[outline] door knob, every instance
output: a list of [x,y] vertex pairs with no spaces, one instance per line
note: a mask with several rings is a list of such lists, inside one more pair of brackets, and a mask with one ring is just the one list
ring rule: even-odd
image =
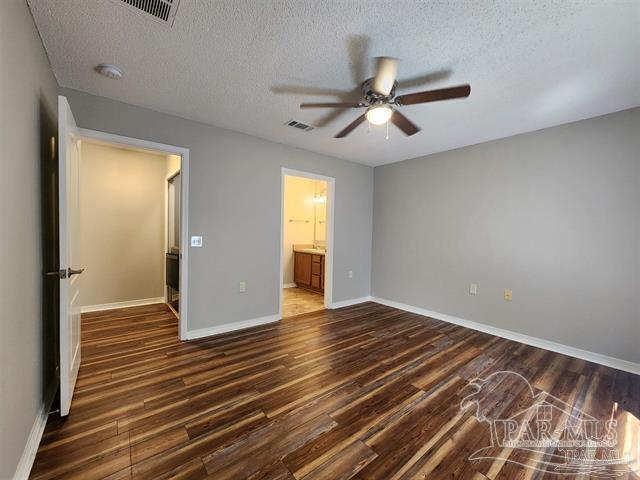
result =
[[63,279],[67,278],[67,270],[63,269],[60,269],[60,270],[45,272],[46,277],[47,276],[55,276],[61,279]]
[[82,274],[85,269],[83,268],[79,269],[75,270],[77,269],[68,268],[68,276],[69,278],[73,276],[73,275]]

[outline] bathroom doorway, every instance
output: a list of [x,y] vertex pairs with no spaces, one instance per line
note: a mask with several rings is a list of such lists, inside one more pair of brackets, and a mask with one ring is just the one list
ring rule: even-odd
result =
[[327,308],[331,305],[333,262],[333,200],[335,179],[307,172],[282,169],[281,220],[281,239],[280,314],[281,318],[293,317]]

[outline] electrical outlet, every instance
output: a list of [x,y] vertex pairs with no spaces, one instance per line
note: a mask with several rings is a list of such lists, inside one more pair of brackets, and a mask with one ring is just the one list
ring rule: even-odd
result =
[[512,291],[511,289],[505,289],[504,292],[504,300],[507,301],[511,301],[513,296]]
[[354,271],[350,270],[348,272],[348,278],[353,278],[353,272]]
[[191,247],[202,247],[203,243],[203,237],[201,236],[191,236],[191,243],[190,241]]
[[478,288],[477,284],[473,283],[472,282],[469,286],[469,294],[472,295],[476,295],[477,293],[477,288]]
[[246,292],[246,283],[245,281],[241,281],[239,284],[239,292],[243,293]]

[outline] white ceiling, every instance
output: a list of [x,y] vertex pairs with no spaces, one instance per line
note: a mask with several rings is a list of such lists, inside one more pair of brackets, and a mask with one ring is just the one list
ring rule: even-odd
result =
[[[181,0],[173,28],[163,25],[115,0],[28,0],[60,85],[341,158],[372,165],[380,165],[616,111],[640,105],[640,1],[534,1],[516,0],[490,1],[262,0]],[[298,104],[304,101],[333,101],[341,97],[311,94],[313,89],[350,91],[371,72],[371,61],[365,63],[366,75],[353,78],[363,56],[369,58],[383,55],[401,58],[399,80],[431,74],[431,83],[400,91],[406,92],[466,83],[473,85],[469,99],[403,107],[403,112],[423,129],[419,134],[408,138],[391,125],[389,140],[385,140],[384,127],[367,129],[366,123],[344,140],[333,136],[361,112],[353,109],[328,125],[306,133],[283,125],[291,117],[315,125],[328,111],[299,111]],[[101,62],[118,64],[126,74],[120,82],[98,76],[92,68]]]

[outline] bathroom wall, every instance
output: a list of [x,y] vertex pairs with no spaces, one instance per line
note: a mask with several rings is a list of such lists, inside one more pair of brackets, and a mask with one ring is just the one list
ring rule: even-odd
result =
[[165,205],[166,176],[169,165],[166,155],[131,150],[84,141],[82,149],[81,178],[81,246],[82,264],[86,269],[82,277],[81,306],[88,307],[96,305],[163,297],[164,293]]
[[285,176],[284,183],[284,220],[283,243],[283,259],[284,269],[283,284],[290,287],[294,281],[294,265],[293,244],[314,244],[314,204],[313,199],[315,188],[315,181],[311,179],[292,176]]
[[315,245],[326,246],[327,238],[327,182],[320,180],[314,180],[314,197],[318,201],[314,202],[315,214],[315,220],[314,241]]

